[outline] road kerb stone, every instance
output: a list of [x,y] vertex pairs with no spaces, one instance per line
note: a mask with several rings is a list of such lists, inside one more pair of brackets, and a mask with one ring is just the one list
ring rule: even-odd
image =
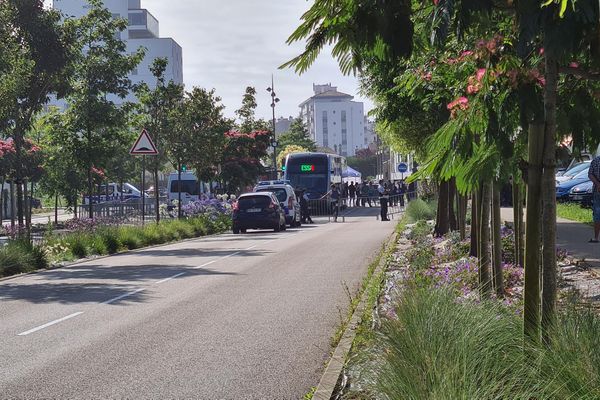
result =
[[[371,283],[369,281],[362,294],[360,303],[354,311],[350,320],[322,376],[312,398],[314,400],[330,400],[335,389],[356,335],[356,330],[361,322],[368,298],[367,286]],[[371,278],[374,279],[382,272],[386,262],[386,257],[382,256]],[[393,233],[386,243],[383,254],[394,244],[397,239],[397,233]]]

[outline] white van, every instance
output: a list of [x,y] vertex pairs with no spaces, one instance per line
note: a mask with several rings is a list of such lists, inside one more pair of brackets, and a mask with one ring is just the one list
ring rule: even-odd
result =
[[210,192],[208,185],[198,180],[194,173],[187,172],[181,172],[181,182],[178,181],[178,172],[173,172],[169,174],[167,185],[167,190],[168,202],[171,203],[179,199],[179,193],[181,190],[181,200],[182,204],[187,204],[194,201],[198,201],[202,194],[209,194]]

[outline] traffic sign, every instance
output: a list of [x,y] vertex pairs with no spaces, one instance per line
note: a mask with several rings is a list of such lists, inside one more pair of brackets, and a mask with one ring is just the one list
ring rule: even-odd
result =
[[130,154],[135,155],[157,155],[158,151],[152,140],[149,135],[145,128],[143,129],[140,135],[134,144],[130,151]]
[[401,173],[406,173],[408,170],[408,165],[405,163],[399,163],[397,167],[398,172]]

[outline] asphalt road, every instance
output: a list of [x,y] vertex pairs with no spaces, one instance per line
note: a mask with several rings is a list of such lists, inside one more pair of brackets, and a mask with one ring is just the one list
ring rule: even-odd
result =
[[226,234],[129,253],[6,281],[0,283],[0,398],[103,398],[288,399],[299,399],[317,383],[330,350],[330,339],[348,305],[345,285],[354,290],[359,284],[369,263],[396,224],[374,220],[378,209],[361,209],[343,223],[315,224],[281,233],[255,232],[244,235]]

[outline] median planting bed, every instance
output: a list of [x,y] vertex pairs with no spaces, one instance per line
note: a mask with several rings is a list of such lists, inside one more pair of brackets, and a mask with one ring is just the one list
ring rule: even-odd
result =
[[[423,220],[411,225],[401,225],[396,251],[388,260],[386,273],[381,282],[379,295],[360,327],[345,369],[339,381],[338,396],[344,399],[517,399],[600,398],[600,318],[595,310],[598,297],[576,283],[589,273],[577,267],[564,251],[559,251],[560,281],[559,312],[549,345],[535,344],[524,340],[522,312],[523,269],[514,264],[512,233],[509,228],[503,228],[503,265],[505,292],[503,297],[481,300],[478,289],[478,260],[469,256],[469,242],[452,233],[442,238],[433,238],[430,233],[432,226]],[[600,287],[599,280],[590,274],[587,283]]]
[[224,200],[208,200],[183,207],[185,219],[177,220],[162,220],[160,224],[150,223],[144,226],[125,225],[116,219],[77,219],[69,221],[65,224],[66,230],[62,232],[47,230],[41,245],[33,245],[28,241],[15,236],[0,248],[0,277],[4,277],[59,265],[66,262],[93,256],[113,254],[124,251],[196,237],[225,232],[231,228],[230,203]]

